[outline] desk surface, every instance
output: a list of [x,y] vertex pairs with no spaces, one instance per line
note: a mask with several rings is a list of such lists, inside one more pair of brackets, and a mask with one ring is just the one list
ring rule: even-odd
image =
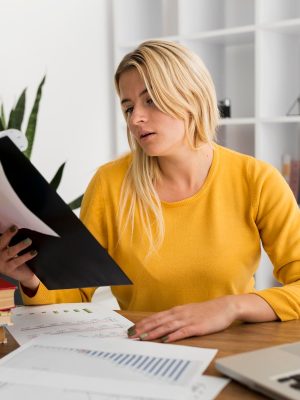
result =
[[[245,324],[233,326],[221,332],[201,337],[195,337],[177,342],[177,344],[218,349],[217,358],[228,355],[257,349],[291,342],[300,341],[300,321],[290,321],[288,322],[275,322],[252,324]],[[260,400],[267,399],[266,397],[258,394],[235,382],[232,382],[218,395],[217,400]],[[0,358],[17,348],[18,344],[7,332],[8,344],[0,344]],[[131,321],[136,322],[150,313],[134,312],[125,312],[119,312]],[[212,362],[204,374],[218,376],[222,375],[214,368],[214,362]]]

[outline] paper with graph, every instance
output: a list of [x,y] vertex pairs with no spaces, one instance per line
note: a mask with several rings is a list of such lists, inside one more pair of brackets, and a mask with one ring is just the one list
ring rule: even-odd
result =
[[[123,399],[138,400],[159,399],[163,400],[190,399],[212,399],[223,388],[228,380],[217,378],[200,376],[216,354],[216,350],[171,345],[147,342],[139,342],[130,340],[86,338],[67,335],[52,335],[50,336],[41,336],[31,341],[7,356],[0,360],[0,371],[1,381],[9,384],[4,391],[8,388],[16,394],[19,389],[20,395],[29,383],[35,382],[32,393],[42,393],[42,387],[50,387],[45,392],[50,393],[58,399],[66,400],[70,398],[74,399],[116,400]],[[0,396],[6,393],[0,388]]]
[[12,310],[13,316],[12,315],[13,325],[8,327],[9,331],[20,345],[43,334],[71,334],[84,337],[95,337],[99,338],[116,337],[127,337],[127,330],[133,323],[116,312],[103,308],[100,304],[90,303],[63,303],[43,306],[31,306],[17,307]]
[[91,389],[87,390],[60,387],[55,384],[50,387],[42,384],[32,384],[28,382],[18,383],[13,383],[11,373],[7,380],[7,373],[0,379],[0,396],[6,400],[15,400],[20,397],[32,400],[54,400],[52,399],[61,400],[154,400],[213,400],[226,385],[229,380],[227,379],[208,376],[200,376],[195,384],[190,388],[182,388],[178,391],[177,387],[162,385],[158,386],[153,384],[137,383],[118,386],[115,381],[99,379],[98,386],[96,390]]

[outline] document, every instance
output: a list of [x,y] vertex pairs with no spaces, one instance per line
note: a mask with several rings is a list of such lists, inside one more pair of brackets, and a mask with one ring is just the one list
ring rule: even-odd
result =
[[13,325],[6,327],[18,343],[22,345],[32,339],[40,336],[44,334],[52,335],[61,334],[70,334],[82,337],[87,337],[105,338],[112,337],[127,338],[127,329],[132,326],[132,322],[114,311],[103,309],[103,306],[93,303],[62,303],[53,305],[37,306],[23,306],[12,309],[12,317]]
[[46,335],[32,340],[0,360],[0,396],[5,394],[7,400],[9,392],[17,394],[26,392],[26,385],[33,387],[31,393],[36,395],[35,399],[43,391],[54,394],[56,399],[101,399],[109,400],[126,399],[138,400],[159,399],[163,400],[190,399],[212,399],[228,383],[227,379],[200,376],[216,354],[216,350],[147,342],[140,342],[131,340],[86,338],[64,335]]
[[2,374],[0,382],[0,396],[6,400],[15,400],[19,398],[34,400],[54,400],[149,400],[213,400],[222,390],[228,383],[229,379],[207,376],[202,376],[198,379],[197,383],[190,388],[185,388],[178,390],[172,386],[138,383],[120,386],[112,389],[113,386],[117,386],[115,381],[106,380],[99,378],[98,387],[95,391],[90,389],[86,390],[62,387],[56,383],[50,387],[37,384],[32,384],[24,381],[24,383],[15,383],[14,381],[22,380],[19,373],[13,378],[11,372]]
[[83,287],[93,287],[115,285],[126,285],[131,284],[130,280],[107,252],[90,233],[69,207],[18,148],[13,143],[8,137],[1,137],[0,142],[0,233],[15,223],[19,231],[13,243],[24,239],[28,237],[32,239],[32,248],[38,251],[38,255],[27,263],[48,289],[65,289]]
[[55,232],[42,221],[26,207],[15,193],[6,177],[5,173],[1,164],[0,165],[0,178],[1,198],[0,221],[0,231],[3,232],[13,225],[23,228],[31,229],[44,234],[58,237],[59,235]]

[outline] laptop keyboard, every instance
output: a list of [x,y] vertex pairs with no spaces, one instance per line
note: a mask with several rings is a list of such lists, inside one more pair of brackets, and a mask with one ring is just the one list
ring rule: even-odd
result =
[[290,376],[277,379],[277,381],[281,383],[288,382],[290,387],[300,391],[300,374],[296,374],[294,375],[290,375]]

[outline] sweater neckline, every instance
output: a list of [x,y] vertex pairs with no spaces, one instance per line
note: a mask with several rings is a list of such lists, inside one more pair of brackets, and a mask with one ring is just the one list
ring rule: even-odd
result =
[[207,191],[209,187],[210,186],[216,171],[219,160],[219,146],[215,143],[212,144],[213,150],[213,159],[206,178],[204,183],[200,189],[193,195],[192,196],[178,201],[170,202],[165,201],[161,200],[161,205],[164,207],[176,207],[186,205],[192,202],[197,200],[206,194]]

